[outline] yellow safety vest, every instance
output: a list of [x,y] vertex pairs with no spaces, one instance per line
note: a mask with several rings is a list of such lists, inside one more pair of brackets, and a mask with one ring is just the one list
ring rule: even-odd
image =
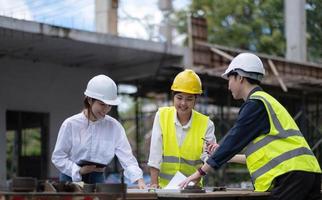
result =
[[161,163],[161,167],[159,175],[159,184],[161,188],[165,187],[173,177],[178,170],[185,175],[189,176],[195,172],[202,164],[200,157],[203,151],[203,140],[200,138],[205,137],[205,135],[208,123],[208,117],[196,111],[192,110],[192,117],[191,126],[188,131],[186,136],[180,148],[176,136],[175,121],[176,109],[173,107],[164,107],[159,109],[160,123],[162,133],[163,147],[163,162]]
[[274,187],[272,182],[277,177],[291,171],[303,171],[321,173],[321,169],[317,160],[306,141],[295,122],[285,108],[274,98],[265,92],[261,91],[257,91],[250,96],[250,99],[256,99],[261,100],[264,104],[268,114],[270,125],[270,130],[268,134],[259,136],[252,141],[247,147],[245,154],[246,154],[246,163],[254,185],[255,191],[267,191]]

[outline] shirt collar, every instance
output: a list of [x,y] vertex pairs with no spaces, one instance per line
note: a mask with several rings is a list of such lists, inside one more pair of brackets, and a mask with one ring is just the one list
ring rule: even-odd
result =
[[95,124],[100,122],[105,118],[99,119],[95,121],[88,120],[88,119],[85,114],[83,110],[81,113],[82,113],[82,118],[90,123],[88,124],[90,125]]
[[248,100],[250,96],[254,93],[258,91],[263,91],[263,89],[259,86],[256,87],[250,91],[250,93],[248,95],[247,100]]
[[175,111],[175,123],[174,121],[175,125],[182,127],[183,129],[187,129],[190,128],[192,120],[192,114],[187,124],[183,125],[181,124],[177,117],[177,113]]

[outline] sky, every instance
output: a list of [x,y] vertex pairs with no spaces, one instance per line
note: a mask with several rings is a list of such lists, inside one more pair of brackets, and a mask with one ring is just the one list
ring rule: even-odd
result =
[[[95,8],[94,4],[95,0],[0,0],[0,15],[39,22],[73,28],[91,31],[95,31],[94,20],[94,12]],[[158,40],[158,33],[159,25],[162,20],[162,13],[158,8],[158,0],[119,0],[119,4],[118,15],[119,19],[118,30],[120,36],[142,39]],[[187,7],[191,0],[173,0],[173,6],[175,10],[181,9]]]
[[[0,15],[21,19],[40,22],[60,26],[90,31],[95,31],[94,14],[95,8],[94,4],[95,0],[0,0]],[[119,0],[118,17],[118,36],[157,41],[162,41],[158,32],[159,25],[163,18],[162,13],[158,8],[158,0]],[[173,6],[174,10],[182,9],[187,7],[191,0],[173,0]],[[173,42],[178,45],[181,45],[184,36],[174,33]],[[131,88],[128,86],[120,87],[118,88],[124,92],[134,92],[135,88]],[[123,103],[117,107],[120,110],[127,110],[131,104],[127,103]],[[153,31],[147,31],[147,27],[151,30]]]

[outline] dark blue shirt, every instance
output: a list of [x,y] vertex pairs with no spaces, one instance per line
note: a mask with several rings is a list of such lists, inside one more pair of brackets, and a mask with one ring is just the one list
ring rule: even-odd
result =
[[238,116],[234,125],[228,132],[225,136],[219,147],[211,157],[206,161],[209,165],[215,169],[217,169],[229,160],[235,155],[242,151],[249,143],[260,135],[268,133],[270,129],[270,125],[269,121],[268,114],[263,103],[259,100],[253,99],[249,99],[250,95],[257,91],[263,90],[259,87],[257,87],[251,91],[247,99],[240,108]]

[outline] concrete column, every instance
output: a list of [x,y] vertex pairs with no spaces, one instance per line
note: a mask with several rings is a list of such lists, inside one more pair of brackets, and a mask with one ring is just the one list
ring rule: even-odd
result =
[[0,188],[5,186],[6,182],[6,172],[7,174],[6,167],[6,150],[7,146],[6,141],[6,112],[4,108],[2,107],[0,107],[0,147],[2,147],[2,149],[0,152],[0,164],[1,162],[0,169]]
[[285,14],[285,27],[287,47],[286,52],[286,58],[290,60],[305,62],[307,59],[307,54],[306,31],[306,23],[305,0],[284,0]]
[[95,17],[96,31],[100,33],[106,33],[110,34],[117,35],[117,23],[118,19],[117,12],[118,4],[118,0],[95,0]]
[[163,15],[163,19],[160,25],[160,27],[159,32],[161,36],[163,36],[169,46],[170,44],[171,46],[173,38],[172,37],[172,33],[173,29],[171,24],[170,21],[170,16],[173,10],[172,1],[173,0],[159,0],[158,3],[158,8],[162,11]]

